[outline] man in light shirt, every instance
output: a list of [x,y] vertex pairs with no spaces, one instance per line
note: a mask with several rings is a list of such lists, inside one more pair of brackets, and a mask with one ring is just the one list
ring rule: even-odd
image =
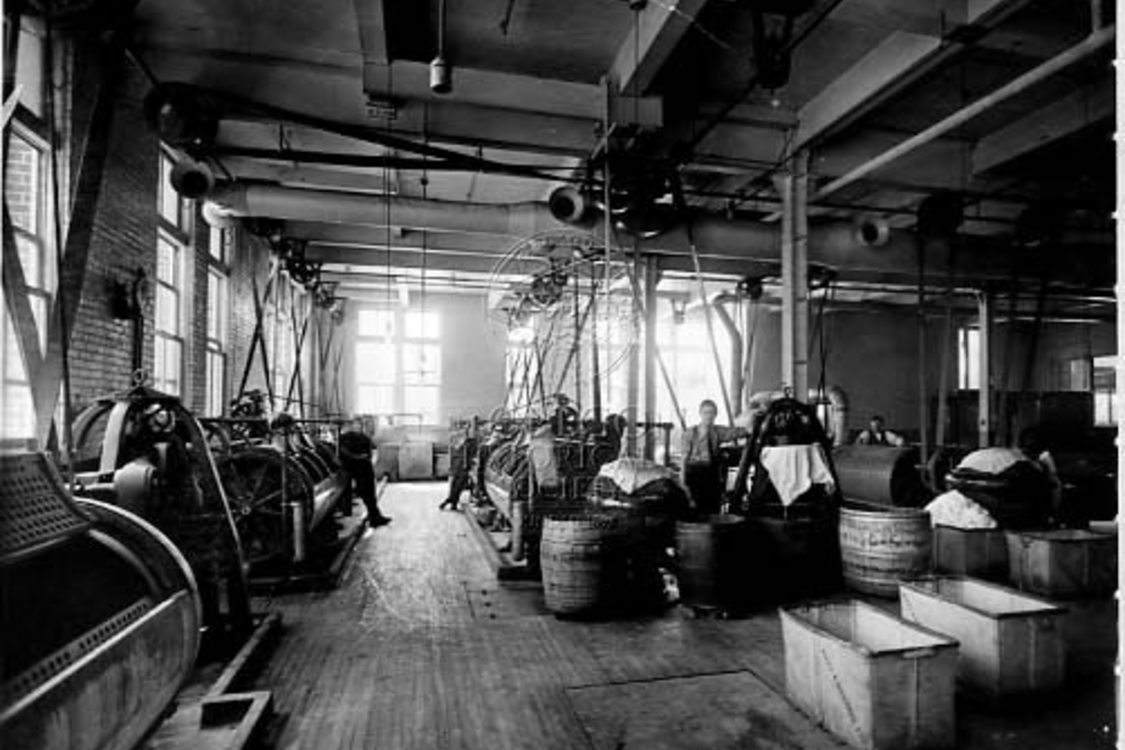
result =
[[700,422],[684,432],[682,440],[682,453],[680,478],[697,513],[702,516],[712,515],[719,512],[724,488],[723,467],[719,459],[719,444],[747,434],[745,428],[720,426],[714,423],[718,412],[716,403],[708,398],[699,403]]

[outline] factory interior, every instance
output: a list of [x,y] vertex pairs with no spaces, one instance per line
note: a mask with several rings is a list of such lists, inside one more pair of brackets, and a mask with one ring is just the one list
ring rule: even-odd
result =
[[3,48],[3,250],[0,307],[0,747],[29,750],[446,748],[995,750],[1123,747],[1118,672],[1119,445],[1123,263],[1117,239],[1118,181],[1115,3],[1092,0],[5,0]]

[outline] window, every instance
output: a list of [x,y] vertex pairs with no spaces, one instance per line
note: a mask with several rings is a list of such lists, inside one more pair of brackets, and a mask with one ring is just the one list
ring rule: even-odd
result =
[[440,315],[437,311],[399,310],[387,308],[366,308],[358,311],[355,351],[356,413],[418,416],[423,423],[438,424],[441,414],[441,388],[442,354],[440,343]]
[[[13,125],[8,154],[4,198],[9,210],[19,256],[28,292],[28,301],[37,326],[41,351],[46,348],[49,311],[55,287],[56,259],[49,229],[49,159],[46,144],[21,125]],[[0,292],[0,397],[2,404],[0,411],[0,438],[22,440],[34,437],[35,429],[30,384],[6,301]]]
[[959,329],[958,336],[958,388],[963,389],[980,389],[980,329],[964,327]]
[[154,388],[173,395],[181,395],[182,383],[184,340],[183,335],[183,308],[184,248],[161,233],[158,238],[155,310],[154,359]]
[[155,315],[153,385],[155,389],[177,396],[183,395],[184,357],[187,335],[184,306],[189,293],[186,260],[192,239],[193,225],[193,203],[179,195],[171,185],[170,177],[173,163],[168,153],[162,149],[160,156],[160,182],[158,186],[157,205],[160,222],[157,241],[157,269],[155,289]]
[[[721,385],[712,350],[706,321],[703,312],[697,308],[689,312],[681,322],[677,322],[677,316],[670,300],[661,300],[658,314],[657,343],[675,389],[680,408],[688,424],[698,421],[698,405],[704,399],[711,399],[720,406],[719,422],[726,422]],[[730,341],[728,332],[714,320],[714,334],[723,373],[729,372]],[[659,387],[657,391],[657,405],[661,419],[676,422],[676,416],[667,388]]]
[[173,161],[167,152],[162,152],[160,162],[159,212],[162,219],[171,227],[178,230],[185,235],[190,235],[192,227],[192,220],[193,202],[183,197],[172,187],[171,176],[174,165]]
[[1116,395],[1116,357],[1112,355],[1093,357],[1093,368],[1092,387],[1094,398],[1094,420],[1096,425],[1103,426],[1112,426],[1117,424],[1117,418],[1115,405]]
[[225,384],[228,340],[229,302],[229,285],[228,260],[230,256],[232,231],[211,227],[209,240],[208,299],[205,356],[206,398],[205,411],[207,415],[219,416],[225,412]]

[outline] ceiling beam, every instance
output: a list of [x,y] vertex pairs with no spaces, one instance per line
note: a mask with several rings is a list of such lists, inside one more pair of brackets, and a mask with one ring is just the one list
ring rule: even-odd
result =
[[680,0],[672,3],[658,2],[648,3],[642,10],[634,14],[634,21],[616,55],[610,73],[610,79],[616,82],[620,91],[625,94],[642,95],[647,91],[683,36],[706,4],[707,0]]
[[926,145],[1000,103],[1025,91],[1046,79],[1096,54],[1113,43],[1115,39],[1115,26],[1107,26],[1092,33],[1082,41],[1060,54],[1024,73],[966,106],[940,120],[924,130],[905,140],[817,190],[813,200],[825,197],[851,184]]
[[358,170],[316,166],[283,161],[227,156],[220,159],[222,166],[239,179],[274,182],[284,185],[305,188],[322,188],[360,192],[365,191],[381,193],[388,192],[398,192],[397,180],[392,175],[389,186],[384,182],[382,170],[374,169]]
[[979,141],[972,151],[972,168],[975,175],[1002,165],[1097,123],[1113,117],[1115,110],[1115,93],[1112,79],[1105,79],[1095,84],[1085,87],[990,134]]
[[[358,69],[311,65],[295,61],[275,60],[227,52],[215,54],[208,50],[151,50],[147,58],[155,76],[161,81],[182,81],[276,107],[316,116],[343,124],[371,128],[373,133],[428,137],[433,141],[517,150],[532,153],[585,157],[597,141],[595,119],[480,106],[449,100],[398,100],[392,121],[367,114],[362,75]],[[232,145],[277,147],[279,133],[274,123],[264,142],[246,142],[224,134],[231,119],[226,117],[220,130],[220,141]],[[350,139],[323,134],[317,138],[338,142]],[[336,148],[303,143],[302,148]],[[237,121],[247,122],[246,116],[234,115]]]
[[[385,248],[366,250],[354,248],[328,247],[310,245],[306,251],[306,258],[310,261],[347,267],[358,274],[375,275],[386,271],[388,264],[392,270],[401,268],[422,269],[422,253],[416,248],[392,248],[389,255]],[[504,256],[501,252],[488,253],[484,252],[443,250],[427,252],[425,266],[428,270],[448,272],[453,271],[484,274],[492,274]],[[531,270],[530,265],[525,264],[520,267],[525,273]],[[544,258],[543,269],[550,267]]]
[[[358,249],[373,253],[386,248],[388,241],[387,229],[351,224],[338,224],[315,222],[287,221],[283,232],[286,237],[302,240],[324,248],[336,247]],[[425,238],[429,249],[501,254],[517,241],[516,237],[507,238],[502,236],[452,232],[429,232]],[[422,231],[393,227],[389,239],[393,248],[420,248],[422,244]]]
[[387,46],[387,27],[385,9],[383,0],[353,0],[364,61],[380,64],[388,63],[389,58]]
[[[815,143],[853,123],[962,50],[966,44],[985,34],[1033,0],[958,0],[943,6],[944,20],[935,15],[932,20],[933,34],[893,31],[882,43],[847,70],[801,108],[798,117],[800,123],[792,148],[793,152]],[[942,23],[948,25],[944,37],[939,35]]]
[[798,116],[799,125],[792,147],[793,152],[809,145],[855,120],[906,86],[933,66],[926,64],[933,61],[942,44],[938,36],[894,31],[879,45],[844,72],[800,109]]
[[[429,64],[408,61],[395,61],[386,66],[364,62],[363,87],[367,95],[392,100],[407,98],[427,102],[451,102],[511,111],[529,112],[597,121],[604,119],[607,97],[606,91],[602,86],[486,70],[455,67],[453,71],[453,90],[446,94],[434,94],[429,87]],[[618,96],[611,99],[617,110],[609,114],[614,122],[659,128],[663,123],[663,103],[659,97],[639,97]]]

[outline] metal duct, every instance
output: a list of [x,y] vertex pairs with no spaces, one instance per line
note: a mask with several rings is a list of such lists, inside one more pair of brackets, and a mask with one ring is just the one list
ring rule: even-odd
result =
[[[365,195],[258,184],[228,183],[219,186],[207,197],[213,207],[205,209],[214,217],[257,217],[380,227],[386,224],[388,211],[394,226],[452,232],[519,238],[542,232],[572,229],[574,225],[558,220],[546,203],[486,204]],[[913,232],[891,229],[881,247],[866,243],[853,222],[837,222],[809,228],[809,262],[844,270],[853,278],[861,276],[881,281],[916,281],[918,241]],[[780,235],[776,226],[747,220],[730,220],[718,215],[702,215],[693,222],[694,243],[706,260],[708,254],[721,254],[751,263],[776,264],[780,261]],[[973,284],[990,279],[1010,281],[1011,269],[1019,259],[1008,242],[977,239],[961,244],[965,251],[958,253],[956,281]],[[1112,275],[1112,252],[1078,262],[1055,256],[1058,267],[1049,270],[1054,281],[1101,288]],[[690,257],[691,249],[686,227],[681,224],[658,236],[640,240],[641,252]],[[926,267],[934,274],[944,273],[950,259],[950,248],[940,247],[927,251]],[[581,225],[589,228],[596,220],[597,212],[586,210]]]

